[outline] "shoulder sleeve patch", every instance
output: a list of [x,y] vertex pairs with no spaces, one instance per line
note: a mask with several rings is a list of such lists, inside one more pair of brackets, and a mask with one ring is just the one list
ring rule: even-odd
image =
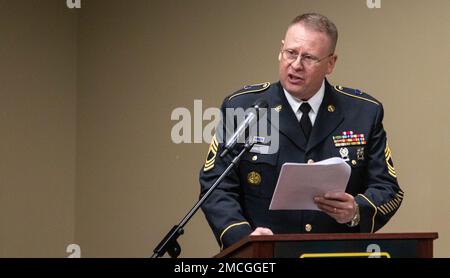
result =
[[262,92],[269,88],[271,83],[269,82],[263,82],[265,83],[261,83],[252,85],[247,85],[237,92],[229,97],[228,100],[230,100],[235,97],[241,95],[251,93],[257,93]]
[[385,153],[385,157],[388,170],[389,174],[394,178],[397,178],[395,169],[393,164],[391,155],[391,151],[389,147],[388,143],[386,143]]
[[379,103],[377,101],[367,98],[364,93],[359,90],[355,89],[345,88],[341,86],[335,86],[334,89],[338,92],[347,96],[359,99],[373,103],[377,105],[379,105]]
[[207,156],[204,166],[204,172],[206,172],[214,168],[216,156],[218,148],[218,142],[216,138],[216,135],[214,135],[210,144],[210,145]]

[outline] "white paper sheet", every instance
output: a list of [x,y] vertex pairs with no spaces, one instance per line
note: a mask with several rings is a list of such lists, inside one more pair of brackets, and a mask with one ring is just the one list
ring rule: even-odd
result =
[[313,199],[315,196],[322,196],[327,192],[345,192],[346,187],[351,174],[351,168],[342,158],[336,157],[310,164],[300,163],[287,163],[283,164],[271,202],[269,210],[319,210]]

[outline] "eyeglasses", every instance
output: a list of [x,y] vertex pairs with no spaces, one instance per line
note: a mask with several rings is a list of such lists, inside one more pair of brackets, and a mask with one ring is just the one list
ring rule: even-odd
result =
[[300,56],[300,63],[301,63],[305,66],[309,67],[315,65],[319,63],[325,59],[334,55],[334,53],[330,53],[330,54],[320,59],[314,56],[309,54],[305,54],[299,55],[295,50],[289,49],[285,49],[281,51],[283,59],[290,63],[291,63],[295,62]]

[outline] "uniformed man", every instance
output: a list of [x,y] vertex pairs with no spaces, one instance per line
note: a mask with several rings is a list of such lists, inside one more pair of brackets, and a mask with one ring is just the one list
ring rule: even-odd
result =
[[[279,81],[273,84],[265,83],[248,86],[226,98],[222,106],[223,113],[228,108],[249,108],[257,99],[263,99],[279,113],[279,148],[276,153],[250,152],[245,154],[240,162],[215,190],[203,205],[202,209],[221,247],[227,247],[248,235],[268,235],[280,233],[336,233],[375,232],[388,222],[402,202],[403,193],[398,184],[389,146],[383,124],[383,106],[374,98],[358,90],[330,85],[325,77],[333,72],[337,58],[335,51],[338,34],[334,23],[324,16],[311,13],[296,17],[289,26],[279,52]],[[322,196],[317,196],[314,200],[320,210],[268,210],[282,164],[288,162],[311,163],[331,157],[342,157],[351,167],[351,175],[345,192],[329,192]],[[229,164],[236,152],[231,152],[221,159],[219,155],[223,149],[223,143],[214,137],[209,149],[206,162],[200,172],[201,196],[205,193]]]

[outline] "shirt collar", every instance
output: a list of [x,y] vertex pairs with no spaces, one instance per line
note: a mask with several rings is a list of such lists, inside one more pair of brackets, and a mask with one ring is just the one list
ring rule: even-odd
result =
[[319,90],[308,100],[307,101],[303,101],[293,96],[283,88],[283,90],[288,102],[292,108],[294,112],[295,113],[296,113],[303,102],[308,102],[310,105],[314,113],[317,114],[321,104],[324,97],[325,89],[325,81],[323,81],[321,86]]

